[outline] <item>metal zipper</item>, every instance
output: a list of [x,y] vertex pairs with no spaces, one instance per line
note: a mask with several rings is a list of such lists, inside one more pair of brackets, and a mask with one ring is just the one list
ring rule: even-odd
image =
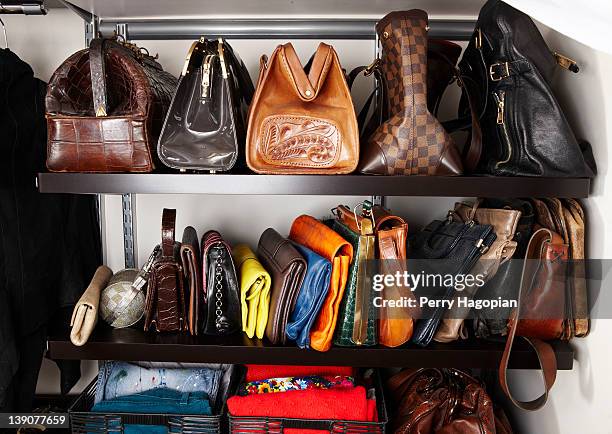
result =
[[493,92],[493,96],[496,101],[497,105],[497,117],[496,121],[499,126],[501,130],[504,143],[506,145],[507,155],[506,159],[499,161],[495,164],[496,170],[501,165],[509,162],[512,156],[512,149],[510,137],[507,128],[505,117],[505,91],[501,90],[497,92]]

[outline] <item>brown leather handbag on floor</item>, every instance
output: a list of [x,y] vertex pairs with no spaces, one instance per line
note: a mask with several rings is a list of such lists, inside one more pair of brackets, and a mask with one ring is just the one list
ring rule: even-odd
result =
[[149,172],[154,169],[157,156],[155,149],[165,115],[178,81],[170,74],[164,71],[159,63],[143,49],[131,44],[112,39],[93,39],[89,49],[82,50],[69,57],[55,72],[49,82],[46,100],[48,135],[47,166],[50,171],[59,172]]
[[383,53],[380,62],[383,80],[389,103],[389,117],[363,145],[359,168],[361,172],[371,174],[398,175],[461,175],[463,170],[461,159],[452,139],[439,122],[427,109],[427,32],[428,18],[426,12],[416,9],[408,11],[393,12],[381,19],[375,27],[382,44]]
[[162,216],[162,241],[160,253],[154,260],[150,273],[150,279],[147,289],[144,328],[145,332],[153,326],[157,332],[169,332],[186,330],[188,326],[186,318],[184,287],[184,278],[180,255],[180,244],[175,242],[175,231],[176,209],[164,209]]
[[512,429],[501,408],[496,409],[490,397],[481,383],[466,373],[456,369],[443,369],[423,368],[421,369],[408,369],[400,372],[388,380],[387,385],[393,402],[398,403],[396,413],[392,419],[390,432],[398,434],[449,434],[453,433],[472,434],[512,434]]
[[304,70],[292,45],[288,43],[277,47],[268,61],[266,56],[262,56],[260,73],[253,101],[250,107],[246,145],[247,164],[257,173],[278,174],[286,173],[299,174],[343,174],[352,172],[356,168],[359,157],[359,142],[356,116],[347,83],[336,53],[332,46],[320,43],[308,70]]

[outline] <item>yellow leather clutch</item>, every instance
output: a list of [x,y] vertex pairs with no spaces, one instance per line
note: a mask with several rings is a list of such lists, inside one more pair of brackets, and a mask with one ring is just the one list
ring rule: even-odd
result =
[[250,339],[255,335],[261,339],[264,335],[268,319],[268,314],[270,299],[271,277],[258,260],[254,252],[246,244],[238,244],[233,249],[233,255],[239,275],[240,285],[240,293],[243,330]]

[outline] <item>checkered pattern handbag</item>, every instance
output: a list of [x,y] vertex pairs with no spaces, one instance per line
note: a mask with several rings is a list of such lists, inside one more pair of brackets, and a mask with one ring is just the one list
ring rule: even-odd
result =
[[380,63],[383,81],[388,98],[389,118],[379,126],[365,143],[359,169],[364,173],[392,175],[462,175],[462,166],[461,159],[452,139],[439,122],[427,109],[427,15],[422,9],[390,13],[378,23],[376,29],[382,44],[383,53]]

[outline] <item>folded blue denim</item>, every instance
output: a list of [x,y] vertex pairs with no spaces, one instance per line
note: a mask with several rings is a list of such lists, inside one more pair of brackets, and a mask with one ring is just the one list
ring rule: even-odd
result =
[[307,262],[307,271],[305,276],[296,301],[295,306],[290,316],[286,329],[286,333],[288,338],[295,341],[299,348],[309,348],[310,344],[310,330],[319,312],[329,290],[332,267],[330,261],[320,256],[311,250],[294,242],[293,244],[300,254],[304,257]]
[[93,405],[92,412],[111,413],[165,414],[206,415],[212,415],[212,410],[209,401],[208,395],[204,392],[181,392],[173,389],[163,388],[156,388],[139,393],[117,397],[107,400],[101,401]]
[[207,397],[214,406],[222,377],[224,373],[220,370],[205,368],[188,368],[184,369],[162,368],[154,368],[150,369],[126,362],[108,361],[103,364],[99,370],[96,389],[95,403],[137,393],[141,393],[158,388],[167,388],[180,392],[206,392]]
[[[168,434],[169,432],[168,427],[161,425],[153,425],[131,424],[123,424],[123,434]],[[121,424],[117,421],[111,421],[108,427],[110,432],[120,432]],[[93,429],[87,432],[93,433],[95,431]]]

